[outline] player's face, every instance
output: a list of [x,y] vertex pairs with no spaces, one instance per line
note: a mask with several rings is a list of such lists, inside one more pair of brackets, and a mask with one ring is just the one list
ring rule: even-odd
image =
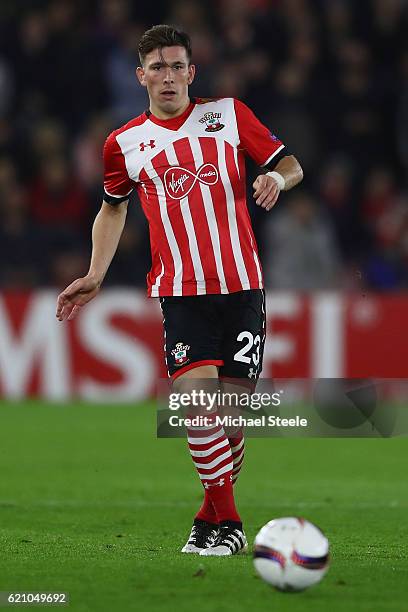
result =
[[189,102],[188,93],[188,87],[194,79],[195,69],[194,65],[189,65],[186,50],[180,46],[173,46],[154,50],[146,55],[143,67],[137,67],[137,76],[141,84],[147,88],[150,101],[150,111],[161,118],[176,116],[184,111]]

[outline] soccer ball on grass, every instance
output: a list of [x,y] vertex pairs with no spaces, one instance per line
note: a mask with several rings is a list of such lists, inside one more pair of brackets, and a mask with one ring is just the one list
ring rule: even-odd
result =
[[256,571],[265,581],[281,591],[301,591],[319,582],[328,570],[329,562],[329,542],[320,529],[310,522],[302,518],[290,517],[273,519],[263,527],[256,536],[254,546],[254,563]]

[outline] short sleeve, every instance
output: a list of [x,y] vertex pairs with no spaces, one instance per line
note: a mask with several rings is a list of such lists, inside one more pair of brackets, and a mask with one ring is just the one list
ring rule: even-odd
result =
[[113,131],[106,140],[103,151],[104,173],[104,198],[108,203],[115,204],[125,200],[130,194],[135,185],[129,177],[126,167],[124,156]]
[[240,101],[234,98],[234,104],[238,130],[240,141],[240,147],[260,166],[266,166],[277,156],[281,157],[285,150],[285,145],[274,135],[270,131],[255,115],[250,108]]

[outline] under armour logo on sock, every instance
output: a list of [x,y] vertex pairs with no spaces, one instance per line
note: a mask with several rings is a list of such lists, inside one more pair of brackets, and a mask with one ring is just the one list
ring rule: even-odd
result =
[[204,487],[207,489],[211,488],[209,487],[219,486],[221,486],[220,487],[224,485],[225,480],[224,478],[220,478],[220,480],[214,483],[212,483],[204,482]]
[[155,148],[155,140],[151,139],[148,143],[141,142],[139,145],[140,151],[144,151],[147,147],[154,148]]

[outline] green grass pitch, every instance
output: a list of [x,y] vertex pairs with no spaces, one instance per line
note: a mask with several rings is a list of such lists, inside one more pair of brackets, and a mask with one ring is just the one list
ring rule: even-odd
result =
[[52,406],[37,402],[0,403],[0,591],[69,591],[71,611],[94,611],[166,610],[219,612],[253,610],[304,611],[399,611],[408,609],[408,530],[407,439],[247,439],[246,461],[235,491],[249,541],[264,523],[277,516],[298,515],[310,519],[323,529],[331,541],[332,561],[330,571],[321,584],[301,594],[282,594],[265,585],[255,574],[250,556],[215,559],[179,554],[201,499],[201,488],[184,440],[156,440],[154,404],[138,406],[89,406],[84,404]]

